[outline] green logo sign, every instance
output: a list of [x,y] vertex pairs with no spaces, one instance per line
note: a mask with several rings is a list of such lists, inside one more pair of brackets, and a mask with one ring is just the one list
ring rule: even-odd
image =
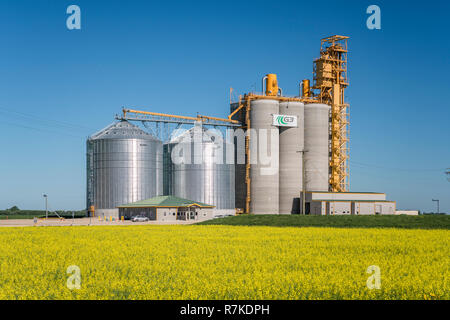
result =
[[287,121],[286,123],[285,118],[288,118],[283,116],[278,116],[277,119],[278,124],[285,125],[287,124]]
[[297,120],[295,116],[278,115],[274,115],[274,125],[283,126],[296,126],[296,120]]

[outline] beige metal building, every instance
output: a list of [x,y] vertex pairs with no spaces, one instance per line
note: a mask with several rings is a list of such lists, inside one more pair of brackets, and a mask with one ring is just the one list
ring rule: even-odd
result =
[[377,215],[396,214],[396,205],[395,201],[390,201],[386,200],[386,194],[380,193],[334,192],[305,192],[305,208],[306,214],[319,215]]
[[419,211],[417,210],[398,210],[394,213],[397,215],[419,215]]

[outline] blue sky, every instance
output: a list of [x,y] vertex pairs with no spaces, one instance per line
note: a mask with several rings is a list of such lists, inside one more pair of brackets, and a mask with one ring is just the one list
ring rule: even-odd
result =
[[[85,138],[112,122],[123,106],[136,106],[150,111],[190,115],[201,114],[227,116],[230,85],[238,94],[259,89],[261,77],[267,73],[277,73],[283,93],[297,96],[299,80],[312,77],[312,60],[318,56],[321,38],[335,34],[350,35],[349,73],[350,85],[346,97],[350,105],[350,186],[352,191],[386,192],[390,200],[396,200],[398,209],[436,210],[432,198],[441,199],[441,211],[450,212],[450,184],[443,173],[450,165],[449,99],[450,75],[448,25],[449,1],[428,1],[426,6],[417,1],[321,1],[320,5],[311,1],[164,1],[0,0],[0,36],[3,44],[0,53],[0,182],[0,209],[16,205],[24,209],[43,209],[42,193],[48,193],[51,209],[82,209],[85,205]],[[71,3],[81,6],[82,29],[70,31],[66,27],[66,9]],[[368,30],[366,9],[371,3],[381,7],[382,30]]]

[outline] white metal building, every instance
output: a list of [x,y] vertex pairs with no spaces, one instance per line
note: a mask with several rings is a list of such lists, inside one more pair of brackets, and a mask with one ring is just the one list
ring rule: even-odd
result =
[[386,200],[386,194],[382,193],[342,192],[344,193],[328,192],[305,192],[305,208],[306,214],[319,215],[365,215],[396,214],[396,205],[395,201],[390,201]]
[[398,210],[394,213],[397,215],[419,215],[419,211],[417,210]]

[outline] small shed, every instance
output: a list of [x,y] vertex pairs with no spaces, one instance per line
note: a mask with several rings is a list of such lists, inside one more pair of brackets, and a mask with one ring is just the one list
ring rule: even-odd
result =
[[181,198],[174,196],[158,196],[152,198],[124,205],[118,206],[119,212],[119,217],[124,217],[124,219],[130,219],[136,216],[145,216],[149,218],[149,220],[166,221],[175,221],[180,220],[184,221],[195,220],[206,220],[212,218],[214,206],[212,205]]

